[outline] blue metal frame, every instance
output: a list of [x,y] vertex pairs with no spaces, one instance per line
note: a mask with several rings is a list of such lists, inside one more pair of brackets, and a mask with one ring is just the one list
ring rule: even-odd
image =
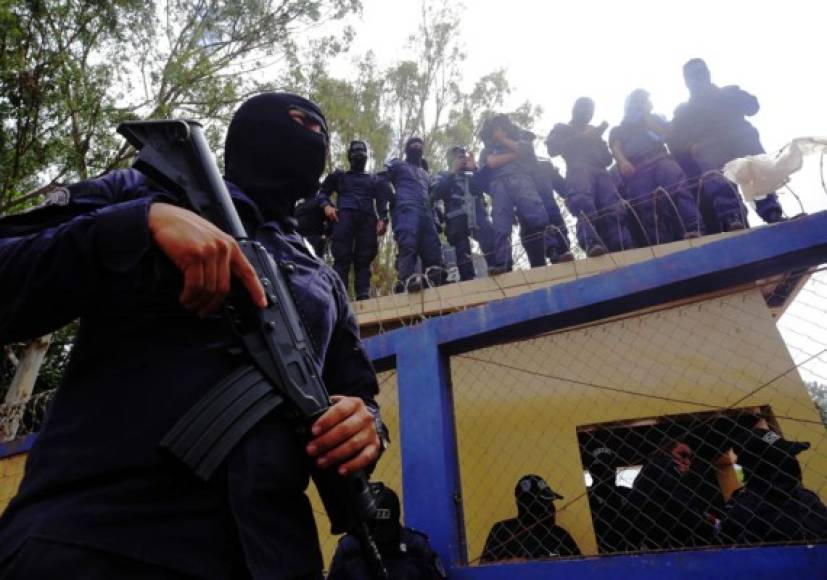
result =
[[451,571],[451,578],[474,579],[537,578],[690,578],[716,577],[725,569],[729,578],[760,578],[785,572],[803,574],[827,571],[827,546],[705,550],[652,555],[622,556],[468,567],[461,504],[460,485],[449,366],[449,356],[493,345],[728,288],[791,271],[809,268],[827,262],[827,211],[790,222],[782,223],[593,276],[544,288],[365,339],[365,346],[378,371],[396,368],[399,394],[403,485],[406,523],[428,533],[435,549]]

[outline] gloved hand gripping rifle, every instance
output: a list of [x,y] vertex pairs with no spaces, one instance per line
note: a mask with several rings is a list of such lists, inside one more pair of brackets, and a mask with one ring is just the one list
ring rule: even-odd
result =
[[[249,238],[234,206],[199,124],[193,121],[161,120],[121,123],[117,129],[139,152],[133,166],[203,217],[237,240],[244,254],[254,268],[267,295],[267,307],[263,310],[254,305],[243,288],[236,288],[225,301],[225,314],[242,343],[250,360],[206,393],[177,423],[161,442],[161,448],[180,460],[203,480],[208,480],[240,439],[266,415],[284,403],[305,429],[331,406],[330,398],[311,352],[311,344],[281,269],[289,272],[292,264],[277,265],[263,246]],[[357,534],[374,578],[385,580],[388,576],[367,521],[374,519],[377,507],[364,472],[360,471],[343,479],[333,470],[315,470],[313,477],[331,521],[332,533],[348,531]]]

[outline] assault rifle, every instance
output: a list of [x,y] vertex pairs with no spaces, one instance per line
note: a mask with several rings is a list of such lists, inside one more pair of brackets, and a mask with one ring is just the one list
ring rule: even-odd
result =
[[[217,167],[200,125],[194,121],[160,120],[121,123],[117,130],[139,152],[133,166],[194,211],[236,239],[246,257],[254,268],[267,295],[267,307],[263,310],[254,305],[243,288],[236,288],[225,301],[224,313],[244,347],[250,361],[226,377],[208,392],[178,421],[161,442],[161,448],[184,463],[199,478],[206,481],[244,435],[276,407],[286,404],[290,413],[305,429],[331,406],[330,398],[312,354],[310,341],[283,273],[289,273],[293,265],[288,263],[276,264],[265,248],[248,236]],[[387,579],[388,575],[367,524],[376,517],[377,505],[366,476],[362,470],[343,479],[332,470],[315,470],[313,477],[331,521],[332,533],[352,532],[357,535],[374,578]]]

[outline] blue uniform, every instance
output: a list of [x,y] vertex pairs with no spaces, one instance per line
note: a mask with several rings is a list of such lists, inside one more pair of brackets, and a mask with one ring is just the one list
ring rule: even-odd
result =
[[[704,194],[709,197],[717,219],[725,225],[735,220],[746,224],[745,211],[736,186],[725,179],[719,173],[727,162],[740,157],[765,153],[756,130],[744,117],[756,114],[759,109],[758,101],[754,96],[734,85],[720,88],[712,84],[676,108],[672,122],[673,134],[670,146],[676,154],[689,156],[703,177],[702,185]],[[756,202],[756,210],[765,222],[774,222],[781,218],[782,211],[775,193]]]
[[462,281],[474,279],[475,273],[469,235],[478,242],[487,262],[491,259],[494,249],[494,231],[483,200],[483,191],[479,182],[473,177],[469,178],[469,190],[474,197],[474,209],[476,216],[477,229],[470,231],[462,200],[463,188],[459,178],[453,172],[441,175],[434,187],[434,196],[436,200],[441,200],[445,206],[445,232],[448,243],[454,247],[460,276]]
[[[378,253],[377,228],[377,209],[379,219],[387,222],[387,198],[378,179],[373,175],[363,172],[336,170],[325,178],[320,189],[320,203],[322,207],[333,206],[338,208],[338,222],[331,224],[331,253],[334,259],[333,267],[348,288],[350,267],[352,263],[355,273],[354,289],[357,299],[367,298],[370,292],[371,264]],[[330,197],[336,192],[336,204]]]
[[[213,478],[205,484],[157,451],[159,443],[172,426],[214,385],[243,363],[235,336],[220,314],[200,319],[178,303],[182,275],[154,245],[148,227],[148,210],[155,195],[140,173],[127,169],[69,187],[71,199],[62,215],[44,212],[39,232],[16,219],[0,225],[0,344],[39,336],[80,317],[80,329],[69,365],[29,457],[20,490],[0,520],[0,566],[31,538],[78,545],[199,578],[282,578],[321,574],[322,563],[311,506],[304,493],[313,463],[304,450],[306,439],[278,408],[243,437]],[[276,262],[295,264],[287,279],[310,335],[315,359],[331,392],[361,397],[373,407],[377,385],[374,372],[359,339],[357,324],[338,276],[308,251],[289,220],[264,222],[257,207],[232,183],[227,184],[248,232],[269,250]],[[37,224],[38,213],[32,213],[28,225]]]
[[[426,535],[410,528],[402,527],[400,532],[398,545],[389,546],[380,544],[380,551],[390,578],[394,580],[439,580],[447,576],[436,554],[431,547]],[[351,535],[346,535],[340,541],[335,552],[327,580],[371,580],[372,576],[367,568],[358,539]]]
[[[643,118],[631,119],[626,117],[620,125],[611,130],[608,141],[612,147],[618,147],[636,170],[631,176],[622,178],[625,183],[624,196],[635,215],[627,221],[637,222],[642,231],[643,245],[654,245],[682,239],[687,232],[698,233],[700,225],[700,215],[685,174],[666,149],[665,142],[661,135],[649,128]],[[656,118],[666,129],[669,125],[665,118]]]
[[391,216],[393,233],[397,246],[397,254],[396,265],[398,281],[398,288],[403,288],[411,276],[416,273],[417,257],[421,260],[422,271],[427,272],[431,284],[440,285],[443,275],[443,266],[441,244],[434,219],[433,210],[430,203],[429,190],[430,180],[428,172],[420,166],[398,159],[394,159],[386,164],[386,171],[378,176],[383,183],[393,184],[394,192],[391,203]]
[[513,260],[511,238],[515,214],[520,225],[521,240],[531,267],[545,266],[545,231],[549,224],[549,219],[543,202],[537,189],[533,174],[537,163],[532,144],[521,140],[518,158],[497,168],[488,167],[488,158],[492,155],[498,155],[511,152],[500,144],[487,147],[480,154],[481,171],[485,171],[490,184],[488,190],[493,200],[493,226],[495,237],[495,245],[494,256],[491,265],[500,268],[511,269]]
[[566,163],[566,203],[570,211],[577,219],[577,236],[579,245],[586,251],[601,244],[612,251],[627,249],[633,246],[626,222],[626,212],[619,194],[606,169],[613,161],[607,145],[596,131],[584,131],[567,124],[557,123],[546,138],[547,149],[550,156],[562,156]]

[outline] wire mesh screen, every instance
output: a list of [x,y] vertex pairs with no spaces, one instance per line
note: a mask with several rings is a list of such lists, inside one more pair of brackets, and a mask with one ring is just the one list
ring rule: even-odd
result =
[[451,362],[468,556],[471,563],[722,545],[825,540],[827,536],[827,511],[821,502],[827,495],[827,432],[815,400],[824,400],[827,296],[824,273],[819,273],[805,286],[778,326],[760,289],[743,291],[453,356]]
[[[402,480],[401,453],[399,442],[399,419],[398,398],[396,380],[396,370],[377,374],[380,390],[377,400],[380,406],[383,420],[389,432],[391,444],[385,452],[370,477],[371,481],[383,483],[397,493],[401,505],[403,501]],[[330,565],[334,553],[340,537],[330,534],[328,519],[314,486],[310,487],[309,494],[315,515],[323,558],[326,568]]]

